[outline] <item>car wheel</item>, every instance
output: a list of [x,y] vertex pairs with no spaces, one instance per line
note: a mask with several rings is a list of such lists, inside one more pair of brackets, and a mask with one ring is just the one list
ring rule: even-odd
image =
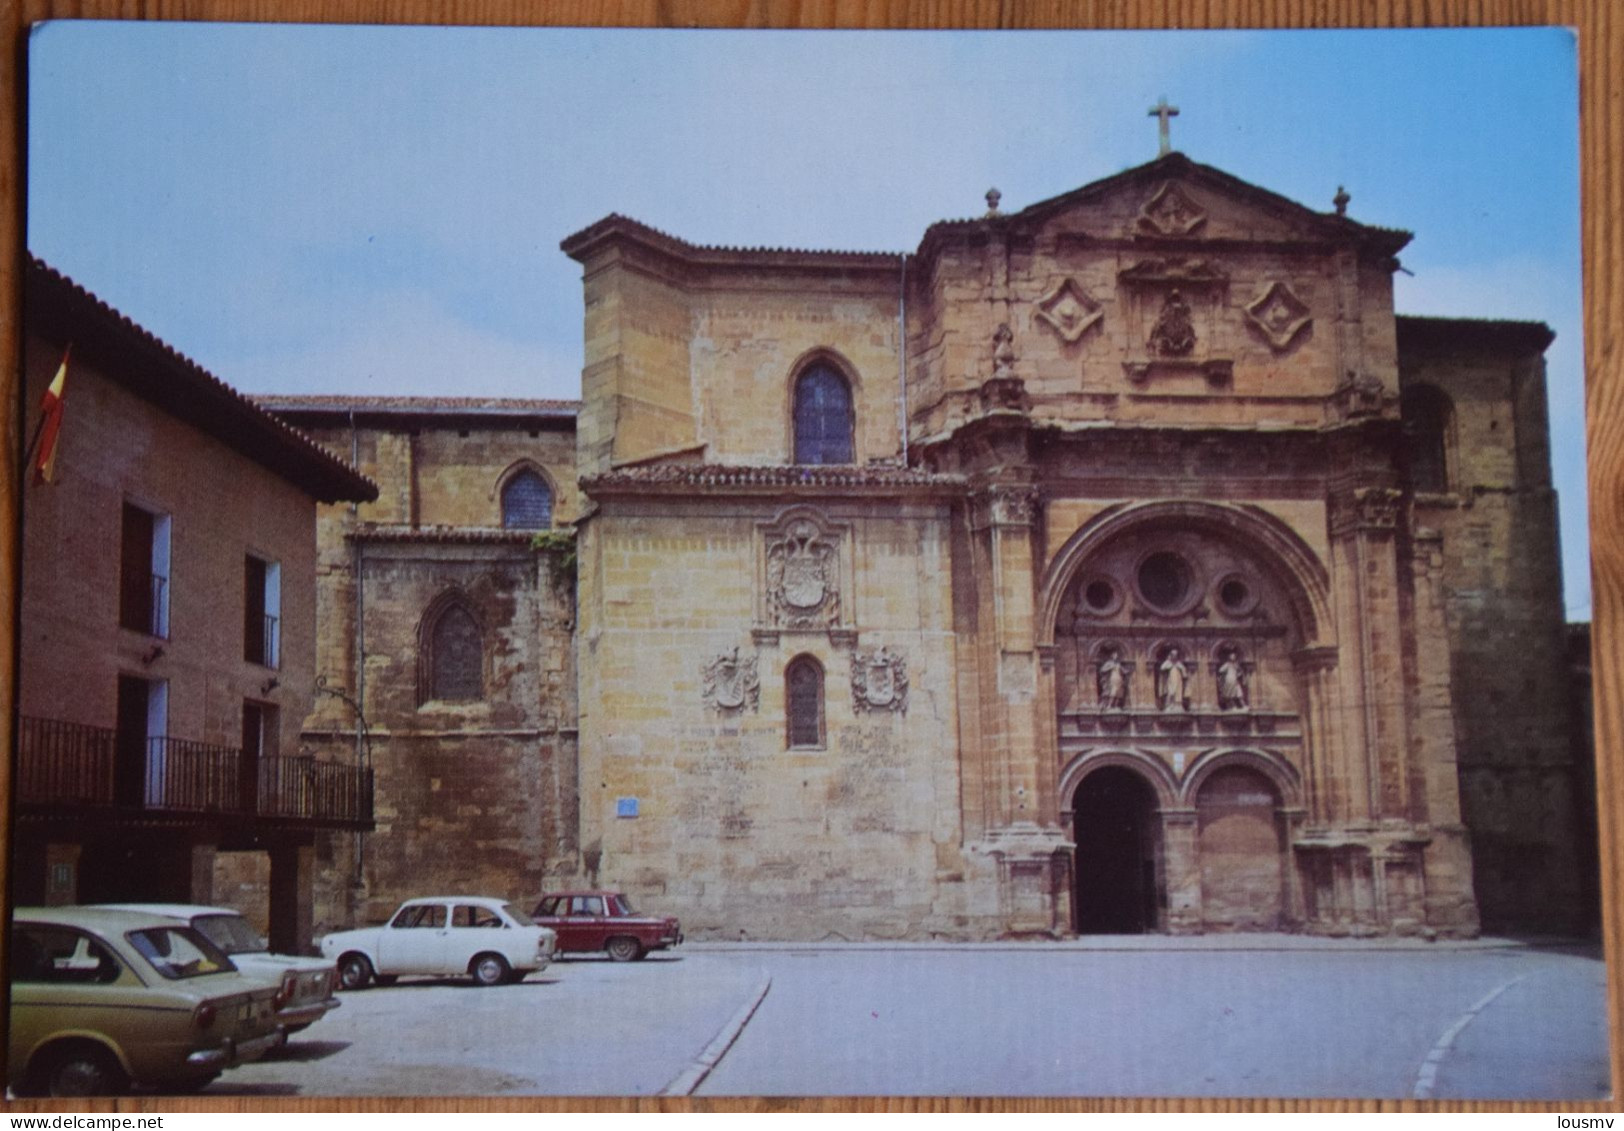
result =
[[395,985],[397,983],[399,976],[391,974],[378,974],[374,973],[373,979],[377,986],[382,987],[387,987]]
[[44,1094],[54,1097],[83,1097],[116,1095],[127,1091],[129,1081],[121,1066],[110,1051],[97,1045],[75,1045],[52,1056],[44,1070],[42,1080]]
[[496,986],[507,982],[511,972],[508,963],[499,955],[487,953],[476,957],[471,965],[471,972],[477,984],[484,987]]
[[641,945],[635,938],[624,936],[609,939],[606,947],[609,957],[615,962],[627,962],[642,958],[643,950]]
[[339,977],[342,988],[349,990],[363,990],[373,979],[373,969],[369,960],[363,954],[351,953],[342,957],[339,963]]

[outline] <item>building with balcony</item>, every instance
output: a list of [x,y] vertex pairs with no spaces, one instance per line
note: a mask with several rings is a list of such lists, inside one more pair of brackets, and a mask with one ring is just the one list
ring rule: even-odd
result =
[[254,856],[267,876],[265,905],[254,910],[278,950],[309,946],[317,832],[372,829],[372,772],[363,749],[313,751],[300,746],[300,729],[316,698],[316,505],[372,500],[378,490],[369,480],[53,269],[33,259],[25,279],[24,382],[30,432],[42,394],[72,345],[54,476],[24,484],[13,887],[17,904],[134,900],[215,901],[216,875],[233,855]]

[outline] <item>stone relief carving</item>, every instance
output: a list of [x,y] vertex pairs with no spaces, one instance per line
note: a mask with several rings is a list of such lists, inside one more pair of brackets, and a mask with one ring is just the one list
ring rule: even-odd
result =
[[1393,398],[1388,397],[1380,379],[1370,374],[1360,375],[1350,369],[1333,394],[1333,404],[1339,420],[1344,421],[1364,417],[1381,415],[1385,407]]
[[1010,411],[1024,413],[1030,410],[1031,402],[1023,381],[1015,376],[990,378],[982,384],[978,392],[982,413],[1005,412]]
[[1050,326],[1065,343],[1076,343],[1086,332],[1103,321],[1103,306],[1091,298],[1074,279],[1068,277],[1053,286],[1036,304],[1035,317]]
[[1274,281],[1255,299],[1245,307],[1248,323],[1261,333],[1276,352],[1285,350],[1302,331],[1312,324],[1309,307],[1292,291],[1289,285],[1281,281]]
[[1352,530],[1363,530],[1385,533],[1394,531],[1397,527],[1403,494],[1397,489],[1385,487],[1363,487],[1333,498],[1332,532],[1339,534]]
[[1016,355],[1013,348],[1013,333],[1008,323],[999,323],[993,337],[993,380],[1013,378]]
[[1175,288],[1168,294],[1158,318],[1149,335],[1149,345],[1153,351],[1163,356],[1180,357],[1189,355],[1195,347],[1196,337],[1190,306],[1183,298],[1181,292]]
[[702,669],[702,697],[706,705],[724,713],[759,710],[759,680],[756,656],[740,657],[736,646],[729,652],[719,655]]
[[1193,259],[1177,256],[1145,259],[1119,272],[1119,278],[1123,283],[1153,285],[1179,285],[1187,288],[1207,288],[1227,285],[1229,278],[1222,268],[1205,259]]
[[1035,488],[992,488],[989,494],[989,511],[992,522],[1001,524],[1024,525],[1034,522],[1038,508],[1038,497]]
[[909,684],[905,657],[883,646],[878,651],[853,653],[851,675],[854,705],[860,711],[889,711],[905,714],[907,709]]
[[1180,237],[1189,235],[1206,223],[1207,215],[1187,194],[1178,183],[1170,181],[1163,184],[1142,207],[1138,219],[1140,226],[1161,235]]
[[767,545],[767,592],[770,618],[773,625],[787,628],[820,629],[835,625],[839,615],[839,573],[835,538],[825,535],[811,519],[800,518],[791,522],[783,535]]

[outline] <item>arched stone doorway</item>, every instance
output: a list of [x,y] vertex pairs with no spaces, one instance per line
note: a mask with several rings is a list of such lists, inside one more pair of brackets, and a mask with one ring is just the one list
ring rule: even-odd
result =
[[1200,869],[1202,920],[1207,929],[1267,931],[1279,930],[1287,919],[1285,845],[1280,815],[1280,799],[1273,783],[1263,774],[1247,766],[1231,765],[1215,769],[1201,784],[1196,796],[1198,858]]
[[1091,773],[1080,782],[1074,795],[1075,881],[1075,921],[1079,934],[1133,934],[1160,929],[1161,824],[1155,790],[1142,776],[1123,766],[1107,765]]

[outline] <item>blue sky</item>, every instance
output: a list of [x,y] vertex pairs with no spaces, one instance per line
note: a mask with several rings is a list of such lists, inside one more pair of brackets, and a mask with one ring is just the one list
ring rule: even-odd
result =
[[1145,112],[1164,93],[1179,109],[1173,144],[1192,157],[1323,211],[1345,184],[1353,219],[1416,232],[1397,282],[1398,309],[1410,313],[1544,320],[1559,333],[1548,360],[1569,616],[1588,618],[1578,202],[1577,69],[1573,37],[1562,29],[1291,32],[755,32],[329,27],[56,21],[36,28],[30,45],[27,233],[31,250],[244,391],[578,396],[581,348],[579,267],[557,250],[561,239],[613,210],[698,243],[910,251],[932,221],[980,214],[990,185],[1011,211],[1155,157],[1157,124]]

